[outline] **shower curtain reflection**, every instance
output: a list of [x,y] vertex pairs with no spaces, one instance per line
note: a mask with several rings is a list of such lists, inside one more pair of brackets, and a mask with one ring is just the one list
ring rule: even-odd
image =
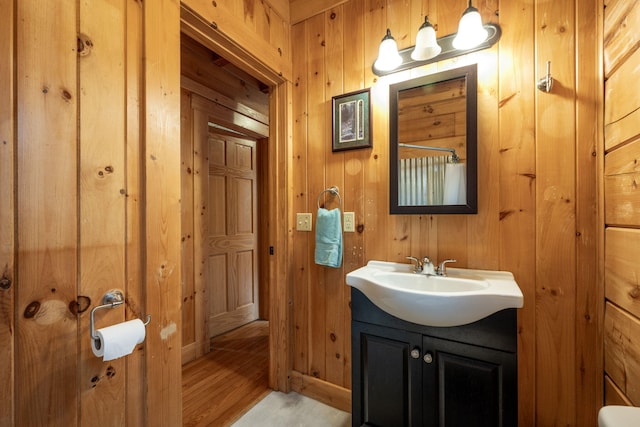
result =
[[465,165],[461,163],[451,163],[451,156],[430,156],[399,159],[398,199],[400,206],[422,206],[455,205],[466,203],[466,180]]

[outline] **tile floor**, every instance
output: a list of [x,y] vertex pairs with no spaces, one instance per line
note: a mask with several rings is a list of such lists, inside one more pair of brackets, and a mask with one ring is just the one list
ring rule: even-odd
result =
[[288,394],[272,391],[237,421],[231,427],[253,427],[257,426],[265,427],[351,427],[351,414],[334,408],[294,392]]

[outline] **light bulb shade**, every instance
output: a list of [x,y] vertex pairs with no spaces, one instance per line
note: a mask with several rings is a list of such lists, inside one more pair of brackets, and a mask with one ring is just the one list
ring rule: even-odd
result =
[[381,71],[388,71],[397,68],[402,62],[402,57],[399,55],[396,42],[392,36],[388,28],[385,36],[382,40],[379,49],[379,53],[374,65],[375,68]]
[[457,49],[469,49],[475,47],[483,42],[487,39],[488,35],[482,24],[482,20],[480,14],[476,8],[472,7],[470,2],[470,5],[464,13],[459,22],[458,31],[452,43],[453,47]]
[[421,61],[433,58],[440,54],[441,48],[437,42],[435,30],[428,20],[428,17],[425,17],[425,21],[420,28],[417,34],[415,47],[411,54],[411,58],[416,61]]

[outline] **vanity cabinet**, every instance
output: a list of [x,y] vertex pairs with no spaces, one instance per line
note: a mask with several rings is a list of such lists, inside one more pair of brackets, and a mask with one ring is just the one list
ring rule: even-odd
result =
[[352,375],[353,400],[352,425],[388,427],[401,426],[474,426],[517,426],[517,358],[516,309],[507,309],[472,324],[455,327],[428,327],[401,320],[382,311],[356,289],[352,287],[352,354],[353,358]]

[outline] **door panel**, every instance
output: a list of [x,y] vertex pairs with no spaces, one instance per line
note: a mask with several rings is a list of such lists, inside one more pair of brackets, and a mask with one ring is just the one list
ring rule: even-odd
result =
[[[209,336],[214,336],[229,331],[258,318],[257,234],[256,230],[257,202],[256,141],[252,139],[209,133],[206,141],[208,156],[208,186],[206,208],[209,212],[207,226],[203,244],[209,265],[207,269],[206,288],[209,294]],[[196,126],[208,126],[208,123],[196,123]]]

